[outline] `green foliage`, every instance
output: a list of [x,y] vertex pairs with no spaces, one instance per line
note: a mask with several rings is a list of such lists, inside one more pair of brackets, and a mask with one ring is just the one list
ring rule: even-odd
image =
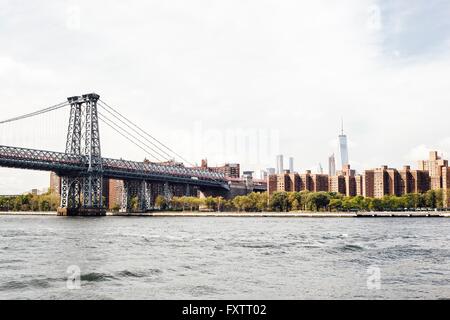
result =
[[165,197],[164,197],[160,195],[156,198],[155,202],[155,206],[159,208],[160,210],[164,210],[168,209],[168,202]]
[[60,204],[60,197],[54,193],[48,192],[41,195],[34,195],[30,194],[8,197],[0,197],[0,211],[31,211],[36,212],[41,211],[43,212],[56,211]]
[[291,203],[289,201],[289,197],[288,193],[284,192],[277,192],[272,195],[272,196],[269,203],[269,207],[272,211],[281,212],[286,212],[290,211],[291,207]]

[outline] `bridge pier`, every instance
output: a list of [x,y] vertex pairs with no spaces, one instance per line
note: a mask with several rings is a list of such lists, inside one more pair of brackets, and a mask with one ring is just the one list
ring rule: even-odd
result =
[[[186,167],[173,161],[156,163],[146,160],[142,162],[103,158],[101,152],[99,125],[99,119],[108,124],[104,116],[97,111],[97,103],[101,97],[93,93],[79,96],[69,97],[67,102],[24,116],[28,117],[52,111],[63,107],[70,106],[70,117],[67,135],[65,152],[57,152],[0,145],[0,166],[4,167],[55,172],[61,179],[60,191],[61,197],[61,204],[57,215],[66,216],[105,216],[106,212],[103,196],[104,191],[103,187],[104,179],[125,180],[125,186],[121,203],[122,211],[147,211],[153,209],[157,197],[161,196],[170,201],[173,197],[198,196],[200,190],[215,196],[222,195],[222,191],[231,189],[224,175],[197,168]],[[134,125],[110,106],[100,102],[99,106],[105,107]],[[25,117],[17,117],[1,122],[6,123],[21,119]],[[137,197],[137,203],[132,204],[133,197]],[[137,137],[133,137],[130,141],[134,141]]]
[[106,216],[106,209],[98,208],[58,208],[57,213],[58,216],[87,216],[92,217],[97,216]]
[[82,96],[78,96],[67,98],[71,109],[66,146],[66,154],[74,155],[83,157],[87,168],[87,172],[79,173],[69,177],[67,176],[62,178],[61,202],[61,206],[58,210],[58,215],[73,216],[102,216],[106,215],[106,210],[103,203],[102,193],[103,189],[103,161],[101,155],[100,139],[97,106],[97,102],[101,96],[94,94],[87,94]]
[[[125,213],[134,211],[137,212],[145,212],[149,211],[152,207],[152,184],[146,180],[140,181],[125,180],[122,195],[121,212]],[[136,204],[133,203],[133,199],[137,200]]]

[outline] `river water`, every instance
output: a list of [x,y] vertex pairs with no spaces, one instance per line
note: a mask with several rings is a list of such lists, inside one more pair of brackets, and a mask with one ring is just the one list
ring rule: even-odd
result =
[[[400,299],[450,299],[450,219],[444,218],[219,218],[134,218],[128,217],[74,218],[24,216],[0,216],[0,299]],[[79,267],[81,281],[77,282],[77,271]]]

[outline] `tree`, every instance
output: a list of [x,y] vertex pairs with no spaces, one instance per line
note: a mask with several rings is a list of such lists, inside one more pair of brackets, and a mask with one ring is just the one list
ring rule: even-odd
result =
[[429,190],[425,195],[425,203],[428,208],[437,208],[438,204],[438,196],[435,190]]
[[210,196],[211,197],[208,197],[204,200],[205,202],[206,207],[210,210],[215,210],[217,204],[217,200],[214,198]]
[[367,199],[368,205],[368,207],[370,211],[383,211],[383,203],[381,199],[375,198],[369,198]]
[[317,193],[312,193],[308,194],[306,201],[306,205],[309,211],[310,210],[315,211],[319,211],[322,209],[326,209],[330,203],[330,199],[328,193],[324,192],[315,192]]
[[272,196],[270,200],[269,207],[272,211],[281,212],[288,212],[290,209],[290,207],[288,195],[286,192],[277,192],[272,195]]
[[166,198],[160,195],[156,198],[155,202],[155,206],[157,207],[161,210],[167,210],[168,206],[168,202],[167,202]]
[[341,211],[343,208],[343,201],[340,199],[331,199],[329,205],[329,209],[332,211]]
[[298,192],[290,192],[288,195],[290,206],[291,209],[297,211],[302,209],[302,194]]

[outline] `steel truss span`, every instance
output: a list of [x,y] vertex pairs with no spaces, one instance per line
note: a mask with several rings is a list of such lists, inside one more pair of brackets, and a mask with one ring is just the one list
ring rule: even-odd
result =
[[[123,180],[140,180],[159,182],[164,182],[168,181],[173,183],[188,184],[195,186],[202,186],[223,188],[228,189],[228,185],[224,175],[204,170],[184,167],[180,166],[164,165],[153,163],[136,162],[132,161],[102,158],[102,177]],[[0,146],[0,166],[4,167],[56,172],[59,176],[79,177],[87,174],[88,166],[86,156],[77,155],[48,151],[29,149],[6,146]]]
[[[104,178],[110,178],[124,181],[123,209],[129,208],[129,199],[132,194],[138,194],[141,210],[150,209],[150,200],[151,182],[159,183],[164,185],[166,198],[171,196],[169,183],[173,185],[180,184],[185,185],[187,191],[191,187],[201,187],[222,190],[230,190],[224,175],[202,169],[188,168],[181,164],[140,162],[103,158],[101,154],[101,148],[99,124],[99,113],[96,106],[101,96],[94,93],[78,96],[68,97],[67,102],[32,113],[4,121],[0,124],[19,120],[55,110],[70,105],[69,123],[66,142],[66,148],[64,153],[0,145],[0,166],[5,167],[56,172],[61,178],[61,206],[59,213],[63,215],[102,215],[106,214],[102,197]],[[141,132],[150,136],[139,128],[139,135],[149,141]],[[141,145],[128,137],[129,141],[139,146]],[[126,121],[131,122],[120,114]],[[172,150],[163,145],[168,150]]]

